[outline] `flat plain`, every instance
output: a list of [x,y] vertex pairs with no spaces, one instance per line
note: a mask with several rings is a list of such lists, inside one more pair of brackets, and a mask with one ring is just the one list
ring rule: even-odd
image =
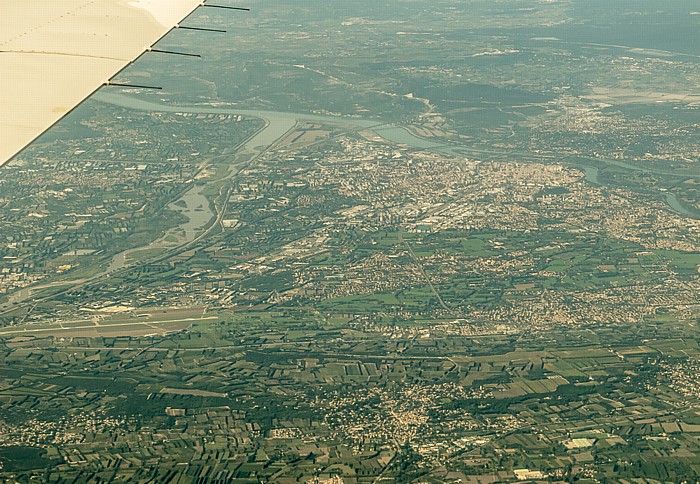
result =
[[126,82],[163,85],[163,91],[111,88],[102,90],[3,169],[0,270],[0,475],[6,479],[74,482],[119,479],[149,482],[695,482],[700,474],[700,356],[698,326],[700,319],[699,16],[692,1],[671,2],[473,1],[329,2],[313,5],[290,1],[256,3],[251,14],[201,9],[187,20],[193,25],[229,30],[224,34],[177,30],[161,41],[164,49],[202,51],[201,60],[148,54],[121,74]]

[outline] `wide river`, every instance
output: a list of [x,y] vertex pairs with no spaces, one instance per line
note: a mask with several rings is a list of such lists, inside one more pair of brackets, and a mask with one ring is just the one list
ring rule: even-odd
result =
[[[232,164],[236,164],[242,160],[251,160],[258,156],[284,136],[300,121],[305,121],[370,129],[385,140],[397,144],[449,154],[454,154],[454,146],[439,143],[415,136],[402,126],[364,119],[284,112],[266,111],[196,105],[174,105],[157,103],[140,99],[129,95],[101,91],[92,97],[98,101],[125,108],[151,112],[167,112],[201,114],[230,114],[248,116],[263,119],[267,125],[238,148]],[[168,207],[179,212],[188,220],[176,228],[170,230],[161,238],[143,247],[133,248],[115,255],[106,269],[92,278],[101,277],[126,267],[139,252],[155,250],[160,251],[192,242],[209,226],[216,215],[204,194],[207,185],[196,184],[179,199]]]
[[[259,155],[281,138],[300,121],[306,121],[356,127],[370,129],[385,140],[394,143],[451,155],[460,155],[460,149],[457,145],[437,142],[416,136],[402,126],[374,120],[346,117],[285,112],[193,105],[176,105],[156,103],[131,96],[102,90],[94,95],[93,99],[106,103],[126,108],[152,112],[171,112],[201,114],[234,114],[262,118],[267,125],[238,149],[239,155],[251,159]],[[182,197],[182,201],[186,202],[186,208],[170,206],[188,217],[188,222],[178,228],[186,232],[184,240],[180,237],[179,243],[190,242],[207,227],[214,215],[203,194],[204,186],[196,185]],[[670,208],[686,217],[695,215],[683,207],[674,194],[665,192],[663,198]],[[598,169],[592,166],[577,164],[578,168],[583,170],[589,182],[598,184]],[[128,253],[116,255],[109,268],[108,272],[124,267]],[[616,160],[604,160],[628,169],[646,171],[646,169]],[[674,174],[669,172],[661,172],[665,174]]]
[[132,96],[116,93],[110,93],[103,90],[95,94],[92,99],[122,107],[152,112],[169,112],[203,114],[233,114],[261,118],[269,123],[267,127],[251,140],[267,147],[280,138],[299,121],[307,121],[364,128],[369,128],[387,141],[410,146],[414,148],[431,150],[450,153],[454,147],[419,137],[412,134],[402,126],[384,123],[380,121],[346,117],[284,112],[203,106],[172,105],[156,103],[139,99]]

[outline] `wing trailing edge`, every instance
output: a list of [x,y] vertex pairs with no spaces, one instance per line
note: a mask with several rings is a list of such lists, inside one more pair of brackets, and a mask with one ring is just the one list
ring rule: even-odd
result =
[[3,2],[0,18],[0,166],[4,164],[148,49],[202,4],[202,0],[63,0],[59,1],[27,0],[23,2]]

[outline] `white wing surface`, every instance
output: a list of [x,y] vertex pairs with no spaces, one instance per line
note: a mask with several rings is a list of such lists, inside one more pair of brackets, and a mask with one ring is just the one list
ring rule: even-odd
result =
[[202,0],[0,0],[0,165],[5,163],[127,65],[139,56],[200,5]]

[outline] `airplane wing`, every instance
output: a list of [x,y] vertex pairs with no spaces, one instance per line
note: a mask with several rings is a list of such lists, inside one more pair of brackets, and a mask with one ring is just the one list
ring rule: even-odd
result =
[[179,22],[201,5],[201,0],[0,0],[0,167],[155,43]]

